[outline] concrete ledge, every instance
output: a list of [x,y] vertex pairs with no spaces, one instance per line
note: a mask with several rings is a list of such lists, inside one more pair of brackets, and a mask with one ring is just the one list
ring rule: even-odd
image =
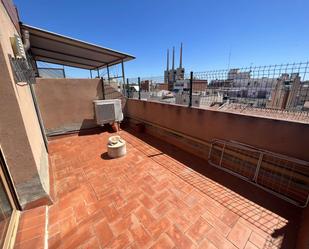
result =
[[206,142],[208,142],[214,139],[233,140],[256,147],[303,160],[309,162],[309,155],[308,151],[309,143],[309,125],[295,122],[278,120],[260,117],[256,117],[225,112],[184,107],[184,106],[165,104],[163,103],[128,99],[125,108],[125,116],[137,120],[142,120],[196,139]]

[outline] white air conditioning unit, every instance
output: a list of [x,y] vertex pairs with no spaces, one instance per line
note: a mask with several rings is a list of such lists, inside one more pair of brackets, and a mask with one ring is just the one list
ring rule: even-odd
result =
[[119,99],[113,99],[111,100],[94,100],[95,116],[97,124],[100,125],[108,124],[109,123],[120,122],[123,120],[123,116],[121,104],[121,100]]

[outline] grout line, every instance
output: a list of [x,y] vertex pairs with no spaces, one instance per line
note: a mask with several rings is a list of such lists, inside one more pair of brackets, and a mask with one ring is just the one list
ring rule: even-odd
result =
[[[183,181],[190,185],[203,194],[206,195],[211,198],[206,192],[198,187],[194,184],[189,181],[182,176],[184,175],[179,175],[178,173],[171,170],[170,168],[163,164],[155,160],[155,158],[150,158],[150,160],[151,160],[158,164],[162,167],[164,168]],[[209,181],[210,179],[203,175],[191,169],[190,172],[192,174],[196,177],[204,179]],[[243,214],[239,214],[233,210],[228,207],[230,206],[225,206],[221,201],[215,200],[217,202],[221,205],[222,205],[229,210],[234,213],[241,217],[243,216]],[[140,149],[141,144],[137,146],[134,147],[136,148],[144,154],[146,154],[145,152]],[[172,160],[177,164],[176,167],[178,167],[179,163],[177,160]],[[162,154],[166,157],[170,159],[172,158],[168,155],[166,154]],[[239,194],[238,194],[233,191],[232,191],[238,198],[239,196]],[[187,169],[188,167],[188,166],[184,164],[181,163],[180,165],[184,165]],[[264,229],[265,228],[259,228],[263,231],[267,233]],[[133,136],[133,140],[135,137],[131,134],[130,133],[131,139]],[[144,142],[144,141],[138,138],[136,138],[142,142]],[[257,227],[257,226],[252,223],[248,221],[248,222]],[[127,142],[131,144],[133,143]],[[226,188],[225,186],[222,187]],[[265,209],[263,208],[262,208],[263,210]]]
[[46,205],[45,214],[46,220],[45,225],[45,229],[44,244],[44,249],[48,249],[48,239],[49,233],[48,235],[48,230],[49,216],[48,217],[49,212],[47,211],[49,211],[49,207],[47,206]]

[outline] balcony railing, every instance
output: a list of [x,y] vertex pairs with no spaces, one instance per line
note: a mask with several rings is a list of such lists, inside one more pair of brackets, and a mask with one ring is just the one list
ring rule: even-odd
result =
[[307,207],[309,200],[309,190],[308,186],[309,164],[303,161],[278,154],[256,148],[235,142],[220,140],[214,140],[211,144],[209,155],[209,163],[214,166],[239,177],[285,200],[300,207]]
[[[302,116],[301,120],[308,121],[309,101],[309,78],[307,73],[309,66],[309,62],[263,66],[251,66],[251,67],[209,71],[186,74],[175,70],[171,77],[171,71],[165,72],[165,76],[136,78],[129,78],[124,87],[126,96],[130,98],[162,102],[206,109],[220,109],[223,111],[244,112],[249,112],[254,111],[256,115],[262,115],[269,110],[275,110],[270,114],[280,111],[293,120],[298,116]],[[295,117],[289,113],[298,113]]]

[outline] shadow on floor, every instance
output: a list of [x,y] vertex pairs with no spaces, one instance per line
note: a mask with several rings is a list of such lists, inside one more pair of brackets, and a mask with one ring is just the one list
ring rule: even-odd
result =
[[112,125],[107,124],[103,126],[99,126],[97,125],[95,120],[93,119],[84,119],[82,123],[81,127],[79,131],[78,136],[86,136],[99,134],[105,132],[111,133],[115,133],[111,126]]
[[[197,157],[174,146],[145,133],[140,133],[131,129],[125,128],[125,131],[140,139],[144,142],[157,149],[162,152],[148,157],[155,159],[156,156],[164,154],[189,167],[195,171],[205,176],[211,180],[225,187],[259,206],[272,212],[288,221],[285,226],[274,230],[271,235],[272,237],[264,246],[265,249],[271,247],[271,240],[277,238],[282,238],[282,242],[280,248],[285,249],[295,248],[295,244],[297,239],[297,235],[302,209],[295,206],[245,181],[223,171],[209,165],[206,160]],[[217,192],[211,197],[232,211],[234,211],[226,201],[226,196],[222,195],[218,187]],[[242,203],[236,203],[237,208],[242,211],[243,216],[241,216],[250,222],[250,216],[255,214],[246,213],[245,209],[247,207],[242,205]]]
[[104,160],[111,160],[112,158],[108,156],[108,153],[107,152],[103,152],[105,153],[101,154],[101,158]]

